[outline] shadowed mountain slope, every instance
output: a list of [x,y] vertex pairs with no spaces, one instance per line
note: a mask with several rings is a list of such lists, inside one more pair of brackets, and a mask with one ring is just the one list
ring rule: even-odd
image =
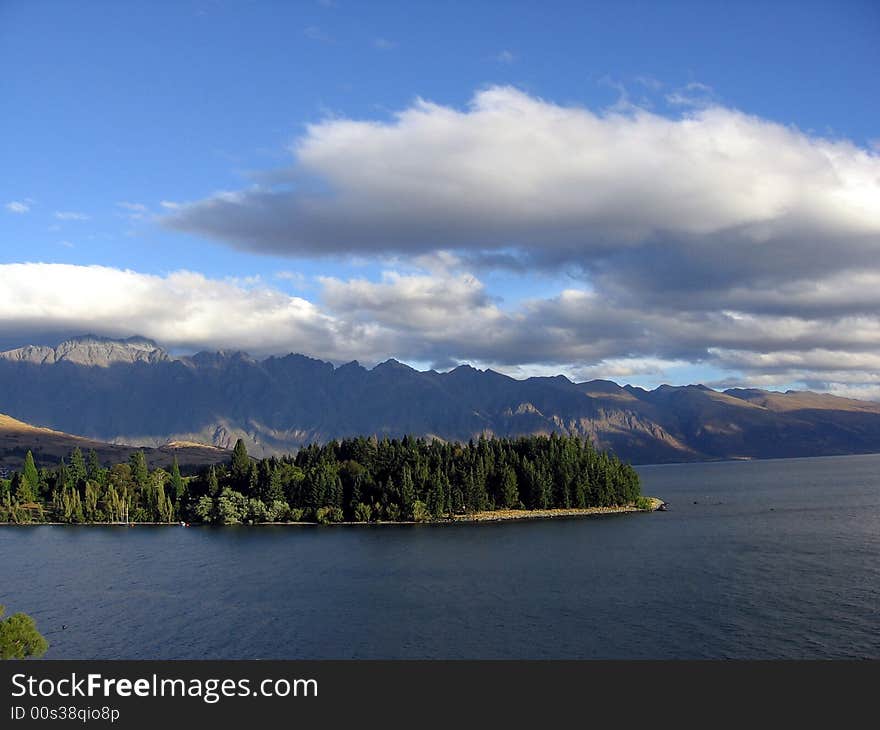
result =
[[157,447],[171,441],[193,441],[228,448],[241,436],[254,456],[290,452],[303,444],[356,435],[399,436],[409,434],[463,441],[483,433],[504,436],[559,432],[584,435],[635,463],[842,454],[880,451],[880,404],[806,392],[781,393],[739,389],[720,392],[698,385],[675,387],[665,385],[651,391],[602,380],[576,384],[562,376],[516,380],[493,371],[462,366],[445,373],[417,371],[392,359],[369,370],[354,362],[339,366],[296,354],[257,360],[242,352],[199,353],[191,357],[174,358],[143,337],[118,340],[82,336],[53,347],[26,347],[0,354],[0,411],[27,422],[112,443]]

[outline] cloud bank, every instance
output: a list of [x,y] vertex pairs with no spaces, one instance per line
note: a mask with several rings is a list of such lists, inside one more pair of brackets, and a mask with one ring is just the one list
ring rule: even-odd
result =
[[[633,107],[598,112],[552,103],[508,87],[488,87],[459,109],[419,100],[384,122],[333,118],[309,126],[291,147],[291,165],[270,175],[273,184],[217,194],[194,202],[162,201],[163,225],[227,243],[245,251],[304,257],[369,257],[395,262],[380,280],[320,278],[313,301],[291,296],[264,282],[217,281],[189,271],[157,276],[106,268],[24,264],[4,266],[0,323],[10,331],[37,329],[148,335],[172,347],[245,348],[257,353],[300,351],[338,361],[357,358],[369,363],[391,356],[443,366],[465,360],[517,373],[563,371],[576,377],[655,372],[671,364],[699,364],[730,374],[729,381],[771,386],[796,382],[824,390],[880,399],[880,155],[844,140],[825,138],[721,106],[708,88],[692,84],[672,104],[683,111],[673,118]],[[501,302],[483,281],[498,268],[569,274],[570,285],[546,298]]]
[[334,118],[310,126],[291,148],[295,164],[277,177],[286,187],[222,193],[181,207],[165,220],[170,227],[220,239],[247,250],[296,255],[420,253],[446,248],[471,253],[510,250],[537,266],[569,265],[601,273],[662,255],[720,281],[747,281],[760,274],[777,279],[863,265],[876,256],[880,217],[880,157],[845,141],[826,140],[716,104],[671,119],[639,109],[601,113],[553,104],[508,87],[496,87],[477,93],[465,111],[420,100],[387,123]]
[[43,333],[94,333],[115,336],[145,335],[169,347],[185,349],[244,349],[256,354],[301,352],[340,362],[356,358],[369,365],[391,356],[447,367],[462,361],[491,366],[513,374],[563,372],[577,378],[655,373],[672,364],[700,362],[740,375],[750,383],[768,385],[797,381],[822,390],[880,398],[880,316],[848,313],[813,319],[774,314],[756,315],[713,311],[670,314],[612,304],[595,291],[568,288],[554,297],[524,300],[512,309],[502,309],[474,274],[452,270],[416,273],[386,272],[381,280],[321,278],[315,303],[286,293],[261,280],[212,279],[198,273],[179,271],[160,276],[99,266],[29,263],[0,265],[0,326],[7,335]]
[[[419,100],[386,122],[333,118],[310,126],[291,148],[292,165],[274,178],[281,185],[219,194],[174,208],[164,222],[172,228],[214,238],[246,250],[295,256],[389,256],[418,262],[450,256],[476,273],[504,266],[526,272],[537,268],[571,274],[578,285],[549,300],[521,302],[515,314],[501,315],[480,288],[457,287],[460,306],[445,302],[442,277],[415,281],[392,278],[380,283],[324,281],[327,305],[353,318],[419,340],[427,351],[503,363],[578,363],[591,370],[599,363],[643,358],[708,363],[766,382],[808,382],[818,387],[879,394],[873,374],[880,341],[880,155],[847,141],[824,138],[718,105],[709,88],[692,84],[673,101],[685,112],[673,118],[633,107],[600,112],[548,102],[506,86],[478,92],[464,110]],[[463,335],[444,341],[464,310],[473,314],[466,331],[484,327],[472,343]]]

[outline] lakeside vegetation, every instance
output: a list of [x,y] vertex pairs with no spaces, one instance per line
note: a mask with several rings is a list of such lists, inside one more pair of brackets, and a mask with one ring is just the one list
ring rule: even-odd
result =
[[0,605],[0,660],[12,659],[39,658],[47,651],[49,644],[37,629],[34,619],[25,613],[16,613],[4,619],[5,606]]
[[401,439],[355,438],[308,446],[290,456],[251,460],[241,439],[237,442],[228,465],[212,466],[193,476],[182,476],[176,460],[169,469],[150,469],[143,452],[134,452],[128,462],[103,466],[94,452],[85,455],[77,448],[58,467],[38,469],[30,452],[26,454],[22,469],[0,483],[0,523],[171,523],[179,521],[225,525],[309,521],[322,523],[454,520],[495,511],[526,510],[585,510],[593,508],[651,509],[651,501],[641,495],[638,473],[611,453],[597,451],[587,439],[555,435],[513,439],[481,438],[462,444],[408,437]]

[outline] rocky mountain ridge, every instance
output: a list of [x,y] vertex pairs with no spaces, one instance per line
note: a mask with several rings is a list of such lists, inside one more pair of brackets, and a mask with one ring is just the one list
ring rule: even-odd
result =
[[484,434],[507,436],[557,432],[582,435],[636,463],[824,455],[880,451],[880,404],[808,392],[779,393],[754,389],[713,390],[701,385],[663,386],[650,390],[599,380],[576,384],[564,376],[517,379],[464,365],[447,372],[419,371],[391,359],[368,370],[355,361],[341,366],[297,354],[256,359],[242,352],[202,352],[189,357],[173,357],[144,337],[119,340],[84,336],[50,348],[27,347],[0,353],[0,412],[31,423],[102,441],[156,447],[171,441],[193,441],[228,448],[241,436],[254,456],[290,452],[304,444],[355,435],[400,436],[407,434],[462,441]]

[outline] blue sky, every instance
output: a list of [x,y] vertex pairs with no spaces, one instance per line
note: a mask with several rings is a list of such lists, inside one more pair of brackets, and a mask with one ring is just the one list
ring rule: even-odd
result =
[[[421,243],[382,245],[380,238],[400,235],[396,226],[353,250],[339,239],[353,230],[317,222],[290,244],[266,239],[261,214],[284,228],[292,201],[285,192],[361,185],[337,169],[348,157],[315,141],[316,161],[299,170],[291,146],[309,139],[308,126],[337,121],[371,121],[400,137],[401,154],[425,155],[424,176],[442,167],[454,186],[468,166],[449,171],[440,157],[428,156],[429,132],[405,139],[395,116],[423,99],[444,110],[466,113],[485,89],[513,90],[501,103],[508,112],[546,121],[560,110],[583,109],[600,116],[616,111],[676,122],[718,110],[758,120],[749,134],[760,135],[773,123],[793,131],[790,154],[769,167],[757,185],[775,177],[797,150],[842,142],[849,146],[847,170],[868,180],[846,190],[863,203],[877,201],[870,170],[877,170],[880,46],[880,6],[871,2],[396,3],[388,2],[52,2],[0,2],[0,160],[0,236],[3,264],[70,264],[54,271],[75,297],[79,267],[98,266],[164,278],[181,270],[200,273],[209,283],[234,278],[248,293],[240,316],[252,315],[261,291],[291,295],[320,308],[282,337],[241,343],[258,352],[296,349],[337,360],[396,356],[422,366],[465,361],[518,373],[559,372],[653,385],[663,381],[753,382],[768,387],[808,386],[872,397],[880,386],[871,376],[879,349],[870,306],[845,302],[833,314],[785,309],[682,304],[679,315],[694,322],[733,313],[757,319],[752,330],[859,328],[856,341],[785,340],[785,332],[741,343],[739,334],[718,342],[667,342],[673,335],[660,333],[596,347],[598,303],[618,302],[625,279],[601,280],[605,264],[623,270],[634,265],[605,246],[569,255],[580,239],[565,240],[565,254],[538,252],[505,220],[506,247],[484,240],[482,229],[454,228],[441,245],[427,241],[433,220],[399,222]],[[825,257],[849,262],[834,275],[866,270],[859,253],[878,240],[873,218],[857,231],[832,229],[806,253],[790,248],[790,236],[777,235],[780,257],[820,259],[816,269],[764,282],[759,269],[724,290],[798,291],[835,288],[838,280],[818,287]],[[3,313],[8,342],[31,341],[84,326],[122,335],[141,322],[124,318],[128,301],[93,320],[65,318],[26,286],[15,280],[16,296],[33,300],[27,312],[8,302]],[[484,314],[467,324],[467,312],[449,312],[443,327],[556,330],[563,345],[538,338],[531,353],[526,339],[501,332],[495,350],[448,332],[420,341],[418,333],[444,314],[441,294],[471,276],[479,285],[464,284],[459,297]],[[190,323],[186,334],[174,335],[170,323],[151,332],[178,349],[229,345],[220,332]],[[236,201],[235,215],[211,202],[218,191],[248,191],[271,190],[270,202]],[[665,220],[642,238],[651,255],[663,255],[658,239],[675,233]],[[581,236],[613,238],[605,218],[577,222]],[[399,312],[424,306],[423,289],[437,300],[424,315],[402,323]],[[656,310],[648,297],[633,313],[645,329]],[[707,282],[714,275],[692,255],[681,263]],[[596,296],[563,307],[559,296],[568,289]],[[753,213],[711,228],[712,232],[754,222]],[[436,250],[453,251],[454,264],[424,260]],[[500,250],[513,252],[516,266],[491,263]],[[333,215],[365,225],[344,205]],[[578,320],[578,307],[591,307],[589,326]],[[463,121],[461,136],[477,129],[477,118]],[[542,233],[528,222],[521,228],[537,241]],[[697,222],[681,235],[710,230]],[[239,212],[255,227],[242,232]],[[321,276],[338,282],[332,293]],[[679,239],[669,245],[682,257]],[[317,234],[319,244],[299,239]]]

